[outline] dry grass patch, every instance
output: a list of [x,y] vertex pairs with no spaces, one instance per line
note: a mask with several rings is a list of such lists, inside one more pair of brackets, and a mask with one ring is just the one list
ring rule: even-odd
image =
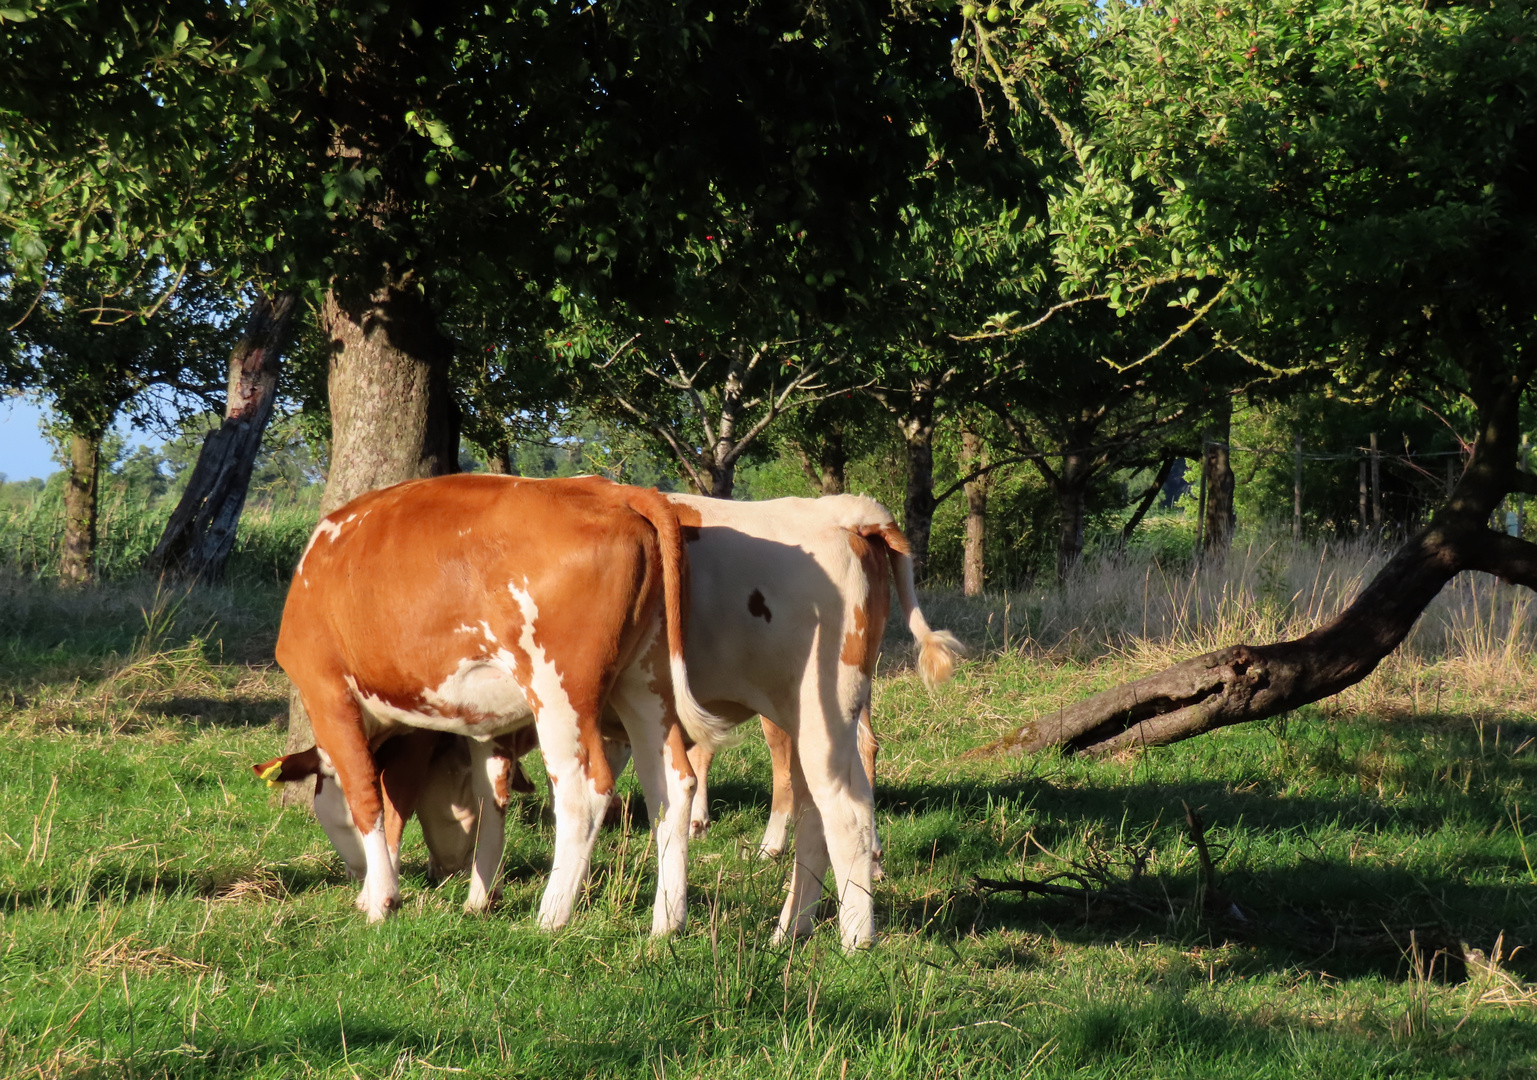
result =
[[136,974],[149,974],[168,971],[188,973],[205,973],[214,970],[209,965],[177,955],[165,946],[149,946],[136,936],[131,935],[92,952],[84,960],[84,968],[93,974],[108,975],[124,971]]

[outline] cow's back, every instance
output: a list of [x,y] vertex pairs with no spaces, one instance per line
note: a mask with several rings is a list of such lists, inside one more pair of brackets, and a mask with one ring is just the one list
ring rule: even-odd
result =
[[[363,495],[322,519],[298,564],[285,607],[276,659],[297,683],[344,680],[356,695],[375,704],[375,719],[391,710],[452,712],[455,704],[430,701],[430,690],[450,686],[469,699],[478,691],[452,682],[482,661],[490,674],[482,678],[486,717],[512,700],[493,686],[496,664],[527,674],[530,650],[567,657],[593,650],[616,650],[616,642],[582,639],[579,615],[608,600],[631,608],[625,623],[636,628],[651,616],[659,599],[655,533],[645,521],[614,497],[615,486],[601,479],[537,480],[479,475],[463,475],[400,484]],[[473,726],[475,709],[466,705],[463,719]]]
[[688,665],[694,693],[707,707],[720,712],[723,701],[770,717],[793,706],[808,671],[817,671],[835,681],[848,634],[861,632],[856,623],[870,589],[860,557],[867,547],[852,527],[872,521],[891,521],[890,515],[876,502],[856,495],[812,499],[791,498],[745,503],[671,494],[687,539],[691,578]]

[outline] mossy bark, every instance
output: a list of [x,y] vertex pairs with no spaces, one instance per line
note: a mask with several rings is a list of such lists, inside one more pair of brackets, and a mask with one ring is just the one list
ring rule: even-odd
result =
[[70,433],[70,456],[64,491],[65,517],[59,568],[61,578],[70,583],[83,584],[94,580],[97,541],[100,435],[74,428]]

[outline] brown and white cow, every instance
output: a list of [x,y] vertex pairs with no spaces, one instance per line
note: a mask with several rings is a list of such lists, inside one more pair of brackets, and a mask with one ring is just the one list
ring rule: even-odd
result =
[[[850,531],[865,539],[869,549],[859,553],[868,596],[866,652],[860,664],[864,683],[859,692],[858,743],[860,756],[873,786],[878,745],[871,723],[869,678],[873,675],[890,606],[889,588],[894,585],[906,623],[918,646],[918,671],[929,689],[949,679],[963,647],[952,633],[932,630],[917,603],[908,545],[886,508],[872,499],[850,496],[735,503],[726,511],[717,500],[677,495],[668,496],[680,508],[690,546],[690,561],[706,567],[743,564],[743,557],[732,552],[748,538],[792,529],[803,547],[846,544]],[[791,774],[792,738],[766,713],[761,724],[771,755],[773,781],[771,813],[759,850],[765,857],[776,857],[784,851],[788,826],[796,810]],[[733,606],[729,589],[719,604],[696,581],[691,588],[691,601],[711,609],[713,619],[730,621],[736,641],[753,642],[769,628],[772,610],[765,599]],[[691,836],[698,837],[709,827],[707,775],[715,750],[701,744],[688,751],[698,782],[691,815]],[[713,534],[709,546],[698,545],[705,519],[744,538],[736,541],[727,533]],[[701,646],[691,633],[689,656],[705,662]],[[701,685],[700,671],[691,659],[691,677],[696,688]],[[697,514],[701,525],[691,524]]]
[[684,660],[687,563],[674,510],[658,493],[593,478],[550,480],[464,475],[407,482],[362,496],[322,519],[300,561],[285,606],[276,657],[301,694],[313,726],[320,773],[334,777],[360,841],[364,883],[357,904],[375,922],[398,905],[398,829],[392,857],[375,750],[404,727],[468,736],[474,801],[481,807],[467,911],[489,907],[504,840],[505,809],[518,731],[534,726],[554,790],[556,830],[554,865],[538,914],[542,928],[564,926],[583,882],[614,779],[603,749],[601,717],[611,706],[623,724],[656,827],[659,869],[653,932],[680,929],[686,912],[687,817],[694,784],[684,747],[684,729],[695,742],[717,742],[723,729],[690,695]]
[[[908,545],[888,510],[872,499],[852,495],[739,502],[670,494],[688,543],[691,580],[687,660],[693,695],[712,713],[737,722],[761,715],[775,763],[774,805],[762,849],[777,854],[792,814],[799,813],[790,889],[780,923],[780,935],[809,933],[829,864],[836,879],[844,944],[868,938],[876,847],[872,790],[875,746],[869,727],[871,684],[889,608],[892,582],[919,648],[919,667],[930,686],[949,677],[961,645],[951,634],[932,630],[917,607]],[[714,743],[691,749],[698,784],[692,816],[696,829],[708,821],[707,796],[701,797]]]
[[[867,841],[851,845],[871,856],[875,848],[870,790],[875,746],[869,727],[870,681],[886,620],[892,580],[919,647],[919,667],[929,685],[948,677],[960,645],[951,634],[930,630],[916,604],[906,542],[888,512],[875,501],[851,496],[739,504],[671,495],[688,536],[692,581],[690,604],[708,611],[708,621],[692,620],[687,657],[697,700],[702,685],[712,697],[709,708],[735,722],[761,713],[775,766],[774,807],[763,849],[775,855],[783,848],[786,826],[796,807],[812,811],[799,827],[798,857],[779,933],[807,933],[830,859],[843,897],[844,945],[858,946],[871,940],[874,922],[868,882],[858,889],[860,866],[839,867],[820,827],[827,804],[846,830],[865,830]],[[432,804],[454,788],[450,762],[436,762],[433,791],[422,795],[420,804],[402,803],[397,818],[418,808],[434,865],[446,864],[426,821],[450,817],[453,808]],[[857,784],[826,785],[826,766],[807,769],[801,760],[808,740],[849,775],[849,761],[864,778],[864,827],[845,805],[858,799]],[[694,746],[689,757],[707,769],[712,742]],[[701,826],[708,820],[705,802],[695,798],[693,821]],[[819,807],[809,776],[818,776],[823,798]],[[707,676],[698,667],[705,660],[719,666]],[[391,851],[398,851],[398,828],[390,835]],[[426,770],[428,758],[418,755],[417,765]]]

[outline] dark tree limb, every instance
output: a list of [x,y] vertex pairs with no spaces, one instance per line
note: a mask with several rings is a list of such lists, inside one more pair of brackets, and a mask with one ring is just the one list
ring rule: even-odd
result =
[[1186,660],[1159,673],[1095,694],[971,754],[982,755],[1000,751],[1037,752],[1049,749],[1106,754],[1173,743],[1231,725],[1273,717],[1332,695],[1366,678],[1406,637],[1423,611],[1451,578],[1464,571],[1482,571],[1537,590],[1537,545],[1490,530],[1485,523],[1516,478],[1517,408],[1526,380],[1511,377],[1500,385],[1492,380],[1477,397],[1481,429],[1469,464],[1451,497],[1424,528],[1412,535],[1345,610],[1301,639],[1262,645],[1239,644]]
[[1134,531],[1146,514],[1167,481],[1177,457],[1167,454],[1163,459],[1152,482],[1141,496],[1136,510],[1123,528],[1121,539],[1122,546],[1129,543]]
[[249,312],[245,331],[230,356],[226,415],[220,426],[206,436],[187,486],[146,566],[151,572],[170,573],[186,578],[221,579],[232,551],[255,460],[274,405],[282,353],[288,338],[298,294],[288,290],[273,297],[261,296]]

